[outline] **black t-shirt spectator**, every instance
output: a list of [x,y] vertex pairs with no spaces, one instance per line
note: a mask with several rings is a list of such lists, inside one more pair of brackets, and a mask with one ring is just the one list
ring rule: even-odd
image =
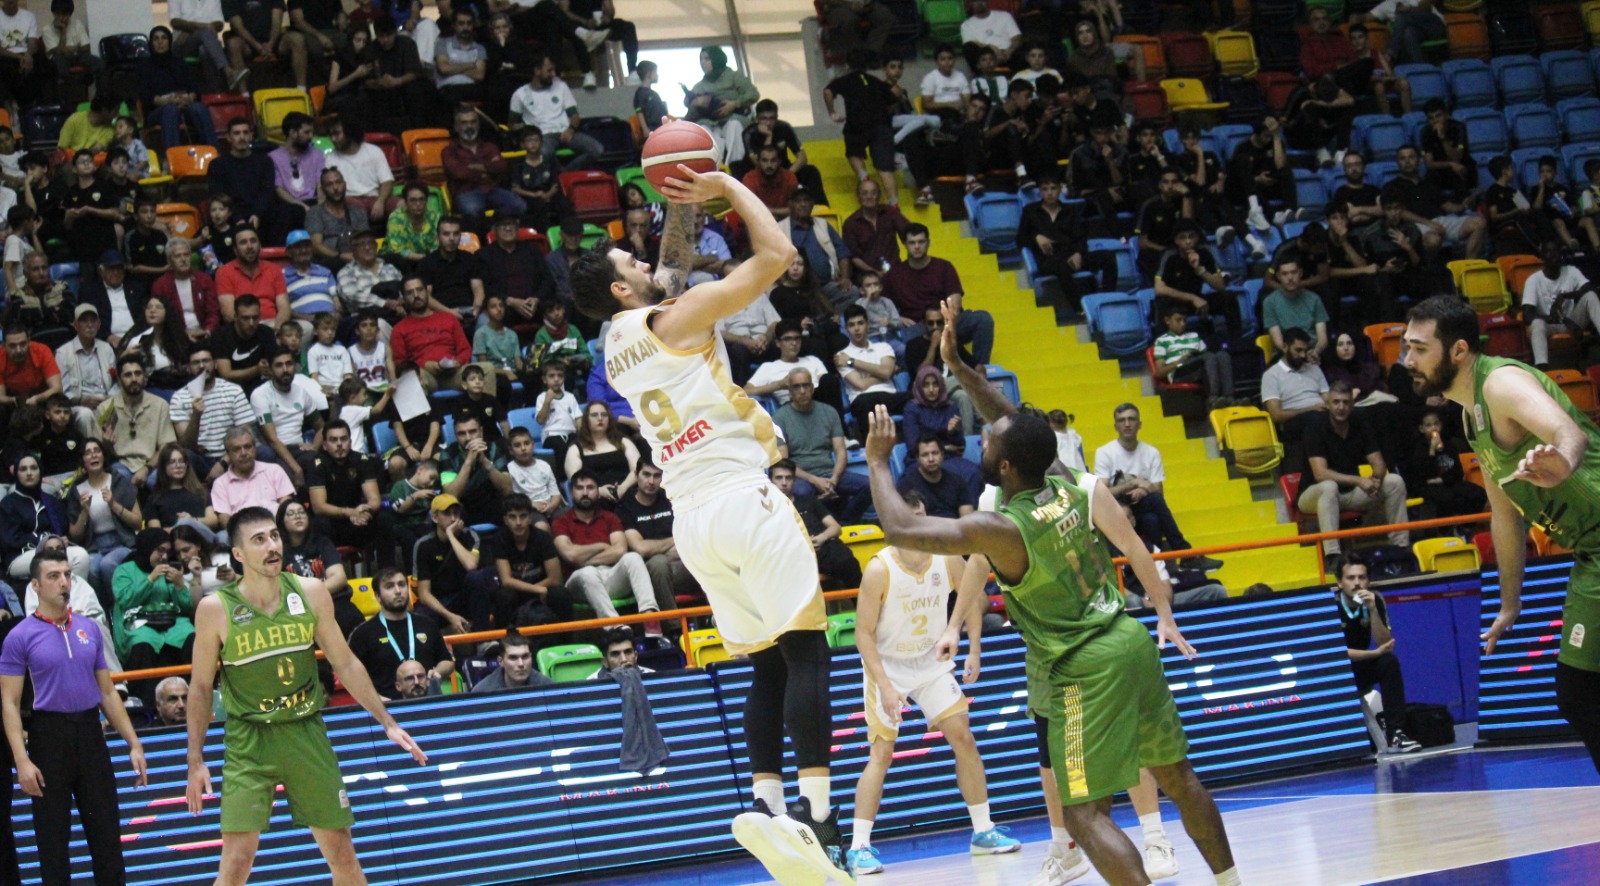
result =
[[1221,164],[1214,152],[1203,151],[1200,160],[1190,151],[1180,151],[1175,157],[1173,162],[1182,174],[1185,184],[1193,188],[1199,188],[1197,176],[1202,161],[1205,168],[1205,189],[1215,185],[1223,172]]
[[1178,223],[1182,218],[1182,201],[1166,201],[1158,196],[1147,200],[1141,208],[1137,222],[1136,233],[1156,243],[1172,245]]
[[1130,186],[1142,186],[1153,191],[1161,175],[1171,163],[1172,158],[1162,150],[1160,159],[1143,152],[1130,150],[1126,157],[1124,165],[1124,180]]
[[342,565],[342,559],[331,539],[312,531],[301,545],[292,548],[284,539],[283,570],[304,578],[324,579],[328,569],[334,566]]
[[258,40],[264,43],[271,34],[273,11],[286,9],[283,0],[230,0],[224,4],[224,15],[231,19],[235,17],[242,19],[246,29]]
[[1453,119],[1446,119],[1446,138],[1442,139],[1431,126],[1424,126],[1421,135],[1422,152],[1429,163],[1450,161],[1446,149],[1447,144],[1458,146],[1461,152],[1460,162],[1465,166],[1464,175],[1430,166],[1429,177],[1442,177],[1441,185],[1453,189],[1476,186],[1476,164],[1471,155],[1465,124]]
[[1508,213],[1517,209],[1516,192],[1512,187],[1496,183],[1488,188],[1484,195],[1483,201],[1486,207],[1494,207],[1500,214]]
[[[207,184],[210,194],[225,193],[233,198],[233,216],[243,221],[253,216],[264,222],[273,209],[276,198],[275,183],[275,168],[267,153],[255,153],[243,158],[234,157],[230,152],[224,151],[210,163],[207,169]],[[257,38],[265,41],[267,34],[259,34]]]
[[1437,186],[1429,179],[1415,180],[1397,177],[1385,184],[1383,193],[1391,199],[1397,198],[1407,210],[1425,218],[1431,219],[1442,215],[1440,194]]
[[[277,346],[274,330],[264,324],[258,324],[254,334],[249,340],[241,340],[234,323],[222,323],[212,334],[210,338],[213,359],[217,361],[229,360],[233,370],[255,365],[260,361],[268,359]],[[263,382],[263,378],[253,377],[239,383],[246,393],[250,393]]]
[[1372,647],[1372,619],[1374,615],[1388,625],[1386,604],[1381,594],[1374,592],[1374,602],[1370,611],[1364,607],[1357,607],[1345,598],[1342,593],[1335,593],[1340,613],[1340,618],[1348,649],[1366,650]]
[[472,280],[484,281],[485,277],[483,261],[475,254],[458,250],[453,259],[447,260],[437,251],[428,254],[419,264],[417,274],[431,286],[433,298],[450,309],[469,307],[473,305]]
[[[421,539],[416,545],[414,567],[417,579],[431,581],[431,592],[441,599],[449,599],[464,591],[467,571],[456,556],[453,546],[438,537],[436,531]],[[469,550],[481,550],[480,538],[470,527],[464,527],[457,536]]]
[[924,499],[927,515],[931,517],[959,518],[961,505],[967,505],[976,509],[978,501],[977,491],[961,478],[948,470],[943,471],[938,483],[929,482],[918,469],[906,471],[897,484],[897,490],[903,494],[909,491],[915,491]]
[[75,471],[80,467],[84,440],[75,423],[69,421],[65,430],[59,434],[52,431],[48,423],[35,439],[35,445],[39,453],[41,475],[48,477]]
[[888,107],[894,100],[886,82],[866,72],[850,72],[829,82],[826,87],[836,98],[843,100],[846,119],[843,124],[844,132],[854,135],[869,135],[880,126],[889,125]]
[[336,30],[338,26],[338,18],[342,11],[342,3],[338,0],[287,0],[287,11],[301,10],[306,24],[321,30]]
[[[432,412],[425,412],[400,423],[410,444],[420,451],[427,442],[432,423],[437,420]],[[399,418],[398,409],[392,400],[377,419],[393,425]],[[443,438],[441,426],[441,438],[436,442],[434,454],[435,458],[446,442]]]
[[1367,463],[1367,455],[1380,450],[1360,414],[1353,412],[1348,421],[1347,433],[1342,437],[1334,432],[1330,417],[1325,413],[1319,413],[1314,422],[1305,433],[1306,458],[1323,458],[1330,471],[1354,476],[1359,474],[1360,466]]
[[1259,189],[1254,177],[1262,173],[1276,173],[1278,169],[1274,157],[1274,148],[1270,143],[1265,147],[1257,147],[1252,140],[1246,140],[1237,146],[1231,160],[1226,188],[1230,199],[1241,204]]
[[795,496],[792,501],[795,508],[804,523],[808,535],[815,536],[825,530],[824,518],[833,515],[815,496]]
[[234,217],[230,217],[228,221],[221,225],[209,225],[205,227],[207,243],[212,249],[220,266],[234,260],[236,256],[234,245],[235,232],[242,226],[243,222]]
[[1072,210],[1064,205],[1059,205],[1056,216],[1052,219],[1041,202],[1027,204],[1022,211],[1018,232],[1018,242],[1020,246],[1037,249],[1036,236],[1043,235],[1067,255],[1082,249],[1084,244],[1083,232]]
[[1347,183],[1336,189],[1333,197],[1334,201],[1343,203],[1352,207],[1358,206],[1367,207],[1376,206],[1380,204],[1381,190],[1368,182],[1361,185],[1352,185]]
[[159,521],[161,527],[170,529],[186,514],[195,519],[203,519],[208,502],[201,496],[181,487],[175,487],[151,499],[145,512],[145,516]]
[[511,577],[532,584],[543,580],[546,576],[545,564],[550,560],[560,558],[551,535],[536,526],[532,526],[525,546],[519,549],[507,530],[501,530],[492,543],[494,559],[508,561]]
[[480,423],[484,438],[491,442],[499,441],[502,437],[500,421],[503,417],[501,404],[493,397],[486,394],[476,401],[469,395],[464,395],[453,403],[457,421],[467,418],[476,418]]
[[[115,221],[91,215],[81,215],[74,221],[67,238],[75,254],[82,260],[97,261],[106,250],[118,248]],[[97,177],[87,188],[74,183],[69,185],[63,195],[61,206],[64,211],[76,208],[117,209],[121,206],[120,192],[112,188],[109,183]]]
[[780,162],[782,168],[790,168],[794,157],[802,150],[802,144],[792,125],[779,119],[774,124],[770,135],[762,133],[754,124],[745,130],[744,135],[748,156],[753,157],[758,153],[760,148],[769,144],[781,147]]
[[450,648],[436,622],[430,614],[419,610],[409,613],[409,620],[389,621],[382,612],[358,625],[349,635],[348,642],[351,651],[366,669],[374,686],[384,698],[395,699],[400,697],[395,687],[395,676],[401,662],[412,658],[430,671],[441,661],[453,660]]
[[[136,228],[128,232],[124,245],[124,254],[129,266],[167,267],[166,250],[168,236],[159,230],[141,231]],[[161,274],[133,274],[130,267],[130,276],[134,276],[148,284],[158,278]]]
[[546,161],[535,166],[519,161],[512,166],[509,175],[509,186],[525,190],[542,192],[547,190],[556,183],[559,170],[554,163]]
[[658,493],[653,505],[645,505],[639,502],[636,495],[631,492],[618,502],[615,512],[621,521],[625,530],[631,529],[638,531],[645,540],[656,541],[672,538],[673,512],[671,504],[664,493]]
[[[1166,285],[1182,292],[1198,295],[1204,292],[1206,285],[1202,277],[1190,264],[1187,258],[1175,250],[1171,250],[1163,258],[1158,275]],[[1198,248],[1200,267],[1209,273],[1216,273],[1217,267],[1215,260],[1208,249]]]
[[377,480],[376,472],[370,462],[353,452],[342,461],[337,461],[325,452],[316,454],[306,475],[307,488],[325,487],[328,504],[338,507],[355,508],[367,502],[361,486],[368,480]]

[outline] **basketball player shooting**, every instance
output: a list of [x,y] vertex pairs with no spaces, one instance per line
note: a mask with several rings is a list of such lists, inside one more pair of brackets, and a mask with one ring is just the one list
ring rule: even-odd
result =
[[[775,283],[797,253],[765,205],[738,181],[720,172],[697,173],[681,163],[659,189],[671,201],[661,263],[682,269],[690,252],[687,227],[673,221],[688,214],[685,206],[723,197],[744,221],[754,254],[723,278],[695,286],[672,299],[647,265],[606,242],[575,259],[569,272],[576,306],[588,316],[611,321],[603,346],[607,379],[632,407],[675,508],[674,534],[682,560],[704,589],[726,647],[749,657],[755,671],[745,708],[744,726],[753,774],[754,811],[735,817],[733,834],[784,886],[819,886],[828,878],[853,883],[843,866],[841,834],[830,800],[829,648],[825,637],[826,615],[814,552],[801,520],[786,497],[768,482],[765,469],[779,457],[772,419],[730,379],[726,349],[715,329],[717,321],[745,308]],[[786,728],[799,766],[799,802],[785,810],[781,755]]]

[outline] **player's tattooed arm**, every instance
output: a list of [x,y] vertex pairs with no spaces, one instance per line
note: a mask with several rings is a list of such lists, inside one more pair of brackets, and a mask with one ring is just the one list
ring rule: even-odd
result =
[[689,205],[669,202],[667,206],[660,249],[659,264],[654,276],[655,282],[663,288],[667,298],[674,298],[682,294],[685,288],[694,253],[692,240],[693,228],[693,214]]

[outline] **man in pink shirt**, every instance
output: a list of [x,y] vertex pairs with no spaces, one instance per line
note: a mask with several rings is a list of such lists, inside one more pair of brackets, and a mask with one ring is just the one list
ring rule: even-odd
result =
[[254,295],[260,300],[262,324],[275,328],[280,317],[286,319],[291,315],[285,279],[281,267],[275,262],[261,260],[261,241],[257,231],[247,226],[236,228],[234,235],[235,259],[218,268],[215,283],[221,321],[225,323],[233,323],[235,299],[244,295]]
[[218,477],[212,488],[212,508],[224,520],[244,507],[262,507],[275,512],[278,505],[294,496],[294,487],[284,469],[274,464],[256,461],[256,437],[248,427],[236,426],[228,431],[224,444],[229,469]]
[[[435,310],[430,303],[426,284],[420,277],[410,276],[402,281],[402,302],[408,315],[393,326],[390,347],[397,371],[403,373],[402,364],[411,364],[416,367],[424,387],[430,393],[438,389],[461,390],[461,370],[472,361],[472,348],[462,329],[460,320],[453,312]],[[486,374],[485,391],[492,397],[495,393],[496,368],[487,363],[480,363]]]

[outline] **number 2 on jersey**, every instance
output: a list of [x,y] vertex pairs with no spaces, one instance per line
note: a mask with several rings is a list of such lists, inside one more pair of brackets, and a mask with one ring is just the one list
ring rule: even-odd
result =
[[667,394],[660,389],[652,389],[641,396],[640,405],[646,419],[649,423],[657,427],[656,436],[663,443],[669,443],[682,433],[683,427],[681,419]]

